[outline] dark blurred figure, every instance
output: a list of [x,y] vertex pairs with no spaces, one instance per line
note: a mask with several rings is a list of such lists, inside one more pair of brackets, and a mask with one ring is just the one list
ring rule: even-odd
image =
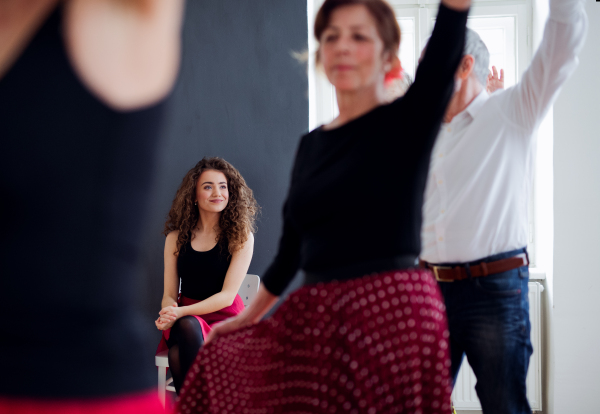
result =
[[153,413],[162,410],[153,387],[155,374],[152,364],[143,359],[141,348],[150,345],[141,332],[134,307],[134,274],[141,244],[139,239],[153,172],[153,160],[165,99],[174,84],[179,64],[183,0],[74,0],[70,1],[28,0],[0,1],[0,209],[5,222],[0,228],[1,302],[4,323],[0,351],[0,412],[71,413]]

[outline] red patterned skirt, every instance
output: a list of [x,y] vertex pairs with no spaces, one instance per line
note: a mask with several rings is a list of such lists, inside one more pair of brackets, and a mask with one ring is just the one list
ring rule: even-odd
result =
[[305,286],[290,295],[271,318],[220,338],[201,349],[185,380],[175,411],[184,414],[197,413],[372,413],[450,413],[451,385],[448,334],[443,301],[436,283],[428,270],[411,269],[383,273],[358,279]]

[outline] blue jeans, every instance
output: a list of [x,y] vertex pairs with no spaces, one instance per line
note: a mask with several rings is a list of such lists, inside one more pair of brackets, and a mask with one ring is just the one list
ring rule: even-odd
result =
[[[528,291],[529,272],[527,266],[497,274],[452,282],[438,282],[446,304],[450,334],[451,362],[451,374],[455,382],[465,353],[477,379],[476,390],[485,414],[532,414],[526,395],[526,379],[530,357],[533,351],[530,339],[530,329]],[[488,257],[477,262],[490,262],[524,253],[525,248]]]

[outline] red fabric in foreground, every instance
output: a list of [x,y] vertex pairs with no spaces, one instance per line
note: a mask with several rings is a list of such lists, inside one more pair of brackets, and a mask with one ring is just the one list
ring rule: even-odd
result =
[[164,414],[165,411],[158,399],[157,391],[153,390],[141,393],[116,397],[111,397],[92,399],[47,400],[35,400],[19,398],[9,398],[0,396],[0,414]]
[[303,287],[291,294],[271,318],[223,337],[203,347],[188,374],[176,406],[176,412],[184,414],[199,413],[239,414],[244,413],[378,413],[449,414],[451,389],[448,335],[444,304],[435,280],[426,269],[387,272],[352,280]]
[[[215,312],[201,316],[193,315],[199,322],[202,330],[203,337],[205,338],[211,330],[212,325],[234,316],[240,313],[244,310],[244,305],[240,296],[236,295],[232,305]],[[163,331],[160,343],[159,344],[156,353],[157,354],[168,349],[166,341],[169,339],[170,329]],[[200,302],[197,300],[181,296],[178,301],[178,306],[187,306]]]

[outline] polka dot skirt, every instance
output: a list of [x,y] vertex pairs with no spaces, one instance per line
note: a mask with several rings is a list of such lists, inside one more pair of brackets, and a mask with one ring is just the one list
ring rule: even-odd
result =
[[176,408],[177,413],[261,414],[274,413],[450,413],[450,398],[451,390],[448,334],[443,302],[436,283],[428,270],[412,269],[403,271],[393,271],[346,281],[304,286],[289,296],[272,317],[252,326],[222,337],[201,349],[185,380]]

